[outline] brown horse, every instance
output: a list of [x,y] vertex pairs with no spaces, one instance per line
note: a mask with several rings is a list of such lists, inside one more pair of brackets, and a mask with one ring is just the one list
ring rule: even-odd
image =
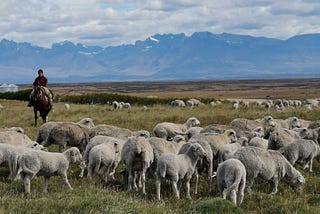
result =
[[47,122],[47,116],[51,109],[52,109],[52,105],[49,102],[48,98],[45,93],[44,89],[40,86],[35,86],[34,89],[34,95],[31,102],[32,102],[33,109],[34,113],[34,120],[35,124],[33,125],[37,126],[37,121],[38,117],[37,112],[38,110],[40,113],[40,117],[42,118],[43,122],[43,123]]

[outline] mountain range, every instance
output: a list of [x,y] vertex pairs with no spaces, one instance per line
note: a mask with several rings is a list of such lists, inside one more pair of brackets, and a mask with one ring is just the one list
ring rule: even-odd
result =
[[138,81],[200,80],[230,80],[255,79],[309,78],[320,77],[320,34],[310,34],[298,35],[285,40],[262,37],[257,37],[224,33],[220,34],[215,34],[208,32],[196,32],[189,36],[183,34],[156,34],[142,41],[137,41],[133,44],[106,47],[94,46],[86,46],[68,41],[53,44],[50,48],[35,46],[26,42],[18,42],[2,39],[0,43],[0,83],[15,83],[19,84],[32,83],[37,74],[37,69],[42,68],[51,83],[76,82]]

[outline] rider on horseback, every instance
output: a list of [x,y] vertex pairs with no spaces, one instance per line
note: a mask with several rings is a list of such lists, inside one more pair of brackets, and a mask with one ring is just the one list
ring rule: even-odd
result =
[[[38,77],[34,80],[33,85],[34,86],[41,86],[43,89],[45,93],[48,98],[49,104],[52,105],[53,101],[53,96],[51,92],[47,87],[47,82],[48,82],[46,77],[44,76],[43,71],[44,70],[40,69],[38,71]],[[34,97],[34,90],[33,88],[29,97],[29,101],[28,106],[31,107],[32,105],[32,101]]]

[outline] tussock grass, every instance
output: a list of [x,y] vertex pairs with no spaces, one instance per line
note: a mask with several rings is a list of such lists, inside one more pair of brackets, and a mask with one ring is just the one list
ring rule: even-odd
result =
[[[127,191],[127,186],[122,182],[122,178],[117,172],[115,181],[111,181],[106,185],[101,183],[98,178],[94,178],[93,182],[89,182],[86,178],[78,179],[79,169],[76,165],[71,167],[68,172],[69,180],[75,190],[69,190],[60,177],[51,177],[49,185],[49,194],[42,193],[43,183],[43,177],[33,179],[31,183],[31,196],[24,196],[23,181],[10,182],[6,179],[10,171],[5,167],[0,167],[0,213],[320,213],[320,166],[319,161],[315,161],[313,174],[302,170],[301,166],[296,166],[303,174],[307,181],[301,193],[295,193],[284,182],[280,182],[278,195],[268,195],[271,190],[269,184],[263,183],[254,185],[254,194],[250,195],[246,194],[243,203],[240,207],[235,207],[230,203],[221,199],[214,180],[212,193],[207,192],[205,176],[200,176],[199,195],[192,195],[193,201],[186,200],[183,188],[181,192],[181,200],[176,200],[172,195],[171,185],[167,184],[162,185],[162,199],[159,203],[155,198],[155,182],[152,177],[147,180],[147,195],[143,195],[139,192]],[[85,117],[91,117],[95,124],[109,124],[134,130],[146,129],[152,134],[152,129],[158,122],[167,121],[183,123],[191,116],[197,117],[201,122],[203,127],[212,123],[229,124],[234,118],[243,117],[251,119],[257,119],[269,114],[276,118],[286,118],[293,115],[308,120],[320,120],[320,108],[309,111],[305,109],[288,109],[284,112],[279,113],[272,110],[263,109],[252,105],[247,109],[241,108],[236,111],[232,110],[231,104],[226,102],[216,107],[207,106],[191,109],[186,108],[182,109],[172,108],[166,104],[150,105],[146,111],[141,105],[133,105],[131,111],[123,110],[114,112],[111,107],[106,105],[71,104],[70,110],[65,110],[63,103],[55,103],[54,110],[49,115],[49,121],[78,121]],[[0,100],[0,103],[6,108],[0,109],[0,125],[9,127],[14,126],[20,126],[31,139],[36,139],[38,128],[33,126],[33,110],[26,107],[27,102],[8,100]],[[118,171],[122,169],[124,165],[120,165]],[[50,150],[57,149],[50,146]],[[193,184],[190,189],[193,193]]]

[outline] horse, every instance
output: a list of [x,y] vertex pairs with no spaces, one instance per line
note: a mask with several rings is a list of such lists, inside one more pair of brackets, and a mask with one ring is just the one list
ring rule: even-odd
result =
[[37,121],[38,117],[37,113],[39,110],[40,114],[41,119],[42,117],[43,123],[47,122],[47,116],[50,111],[52,108],[52,106],[50,102],[49,103],[49,99],[46,95],[44,89],[40,86],[34,86],[34,95],[31,102],[33,107],[34,115],[34,125],[37,126]]

